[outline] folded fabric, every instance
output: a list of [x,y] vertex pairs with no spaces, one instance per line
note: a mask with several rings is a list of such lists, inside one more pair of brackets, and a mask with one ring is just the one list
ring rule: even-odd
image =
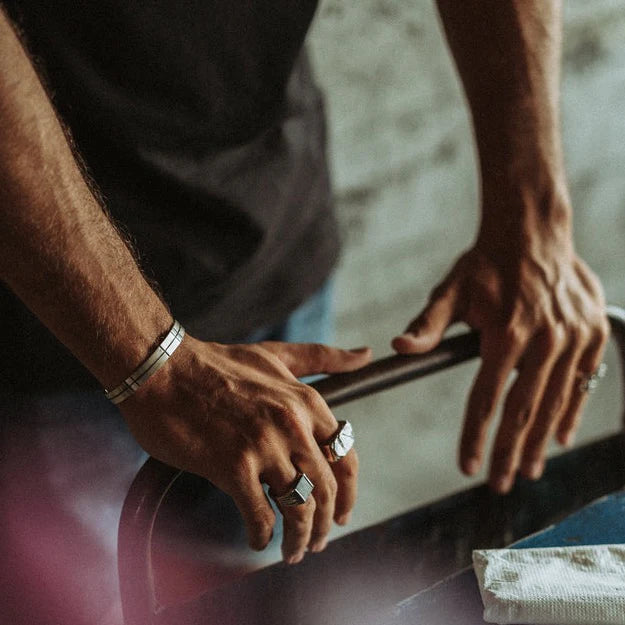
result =
[[567,625],[625,625],[625,545],[588,546],[521,549],[479,550],[473,551],[473,563],[485,609],[483,620],[500,624]]

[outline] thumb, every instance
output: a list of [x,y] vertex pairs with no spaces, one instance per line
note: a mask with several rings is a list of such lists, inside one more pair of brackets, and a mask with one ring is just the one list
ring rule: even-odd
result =
[[294,343],[264,342],[263,347],[274,354],[282,361],[295,377],[300,377],[322,373],[336,373],[350,371],[360,368],[369,363],[371,359],[371,348],[365,347],[352,350],[347,350],[316,343]]
[[391,346],[399,353],[407,354],[428,352],[437,346],[441,340],[448,326],[455,321],[458,298],[457,290],[453,284],[434,289],[427,305],[416,319],[412,321],[403,334],[394,338]]

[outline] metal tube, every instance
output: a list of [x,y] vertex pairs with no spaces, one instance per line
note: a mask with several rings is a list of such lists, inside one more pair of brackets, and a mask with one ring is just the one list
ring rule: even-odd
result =
[[443,340],[437,348],[426,354],[416,355],[395,355],[378,360],[357,371],[333,375],[311,384],[323,397],[331,408],[371,394],[427,375],[437,371],[466,361],[479,355],[479,336],[477,332],[470,332]]
[[[479,355],[479,336],[477,332],[470,332],[443,340],[437,348],[427,354],[417,355],[394,355],[376,361],[357,371],[329,376],[311,384],[324,398],[331,408],[430,374],[437,371],[469,360]],[[625,309],[615,306],[607,306],[607,312],[612,330],[612,334],[619,348],[619,353],[625,389]]]

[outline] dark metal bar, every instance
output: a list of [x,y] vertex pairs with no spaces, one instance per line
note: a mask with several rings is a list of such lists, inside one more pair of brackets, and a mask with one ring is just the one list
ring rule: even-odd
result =
[[[625,309],[617,306],[608,306],[607,309],[608,318],[611,325],[611,335],[613,339],[617,344],[619,349],[619,358],[621,370],[622,389],[625,394]],[[622,421],[625,429],[625,398],[623,402],[624,406],[623,418]]]
[[324,398],[331,408],[397,385],[420,378],[440,370],[469,360],[479,355],[479,336],[477,332],[471,332],[443,340],[439,346],[427,354],[417,355],[395,355],[378,360],[359,370],[352,372],[333,375],[311,384]]
[[183,472],[150,457],[144,464],[135,478],[125,500],[119,525],[118,540],[118,568],[123,612],[125,625],[153,625],[153,616],[157,609],[155,596],[151,554],[153,529],[160,506],[171,487]]
[[[425,376],[440,370],[462,363],[479,355],[479,336],[477,332],[470,332],[443,340],[438,347],[426,354],[410,356],[396,355],[380,359],[357,371],[333,375],[311,384],[324,398],[331,408]],[[607,312],[612,331],[612,335],[618,346],[621,358],[623,381],[625,386],[625,309],[615,306],[607,306]]]

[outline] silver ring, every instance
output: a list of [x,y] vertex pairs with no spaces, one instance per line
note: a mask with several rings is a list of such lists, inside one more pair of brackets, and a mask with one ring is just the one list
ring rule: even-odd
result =
[[297,475],[293,488],[287,493],[281,496],[272,496],[279,505],[286,506],[295,506],[304,504],[307,500],[314,488],[314,484],[304,472]]
[[330,463],[336,462],[346,456],[348,452],[352,449],[355,439],[352,426],[350,422],[346,420],[338,421],[339,427],[335,434],[327,441],[321,445],[322,451]]
[[584,393],[591,393],[595,391],[598,386],[601,379],[604,378],[607,372],[607,364],[602,362],[594,372],[588,375],[579,374],[581,378],[579,386],[579,390]]

